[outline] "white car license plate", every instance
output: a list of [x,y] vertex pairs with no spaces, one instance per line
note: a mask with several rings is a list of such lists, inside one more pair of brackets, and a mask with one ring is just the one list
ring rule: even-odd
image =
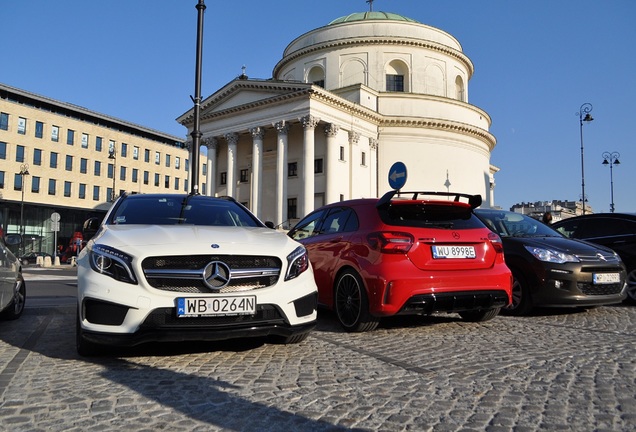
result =
[[256,296],[241,296],[238,297],[177,298],[177,317],[184,317],[219,316],[240,315],[251,315],[256,313]]
[[593,283],[596,284],[606,284],[619,283],[620,281],[620,274],[618,273],[596,273],[594,274],[593,275]]
[[454,259],[472,259],[476,258],[474,246],[461,246],[439,245],[432,246],[433,259],[445,259],[449,258]]

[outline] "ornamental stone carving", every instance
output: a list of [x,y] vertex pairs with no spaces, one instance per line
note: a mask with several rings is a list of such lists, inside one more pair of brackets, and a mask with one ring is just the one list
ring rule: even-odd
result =
[[329,137],[334,137],[338,134],[340,127],[339,125],[332,123],[326,123],[324,127],[324,131],[326,136]]
[[309,115],[299,118],[299,119],[304,129],[314,129],[318,124],[320,120],[320,119],[316,117],[311,115]]

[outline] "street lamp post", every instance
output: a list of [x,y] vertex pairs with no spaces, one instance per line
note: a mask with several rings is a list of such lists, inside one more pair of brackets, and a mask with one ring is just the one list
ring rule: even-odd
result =
[[113,147],[109,150],[109,154],[108,159],[111,159],[113,162],[112,183],[111,202],[114,202],[116,195],[115,189],[116,183],[115,184],[116,178],[116,151],[115,147]]
[[[20,224],[20,234],[23,239],[24,236],[24,194],[25,186],[24,177],[31,174],[28,172],[29,165],[26,163],[20,165],[20,172],[18,173],[21,177],[21,201]],[[24,239],[21,240],[20,247],[20,255],[23,255],[24,251]]]
[[610,212],[614,214],[614,209],[613,186],[613,165],[619,165],[620,163],[619,159],[620,155],[618,152],[605,152],[602,154],[603,160],[602,165],[609,165],[610,169],[610,185],[611,197]]
[[594,107],[589,103],[585,103],[580,107],[580,111],[576,114],[580,117],[580,139],[581,149],[580,147],[581,155],[581,173],[582,181],[581,185],[582,189],[582,212],[584,215],[586,211],[585,206],[585,191],[584,168],[584,156],[583,133],[583,122],[591,122],[593,119],[590,113]]

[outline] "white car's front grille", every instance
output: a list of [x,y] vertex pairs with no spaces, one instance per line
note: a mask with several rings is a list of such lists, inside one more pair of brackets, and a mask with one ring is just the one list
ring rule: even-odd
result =
[[169,291],[188,293],[226,293],[237,292],[269,287],[277,283],[281,270],[282,263],[277,257],[265,256],[207,255],[195,255],[193,256],[167,256],[149,257],[143,260],[142,265],[144,275],[149,285],[157,289]]

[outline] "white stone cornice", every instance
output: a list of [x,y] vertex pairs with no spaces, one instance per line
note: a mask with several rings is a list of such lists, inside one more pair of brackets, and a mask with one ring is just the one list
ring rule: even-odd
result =
[[282,59],[275,67],[272,76],[277,77],[281,70],[288,64],[303,56],[320,51],[334,51],[349,47],[377,45],[386,45],[403,46],[427,49],[441,53],[452,57],[456,59],[464,65],[469,73],[470,78],[474,72],[474,66],[468,57],[462,52],[431,41],[422,41],[422,40],[380,36],[381,37],[372,37],[345,39],[341,39],[311,46],[297,51]]

